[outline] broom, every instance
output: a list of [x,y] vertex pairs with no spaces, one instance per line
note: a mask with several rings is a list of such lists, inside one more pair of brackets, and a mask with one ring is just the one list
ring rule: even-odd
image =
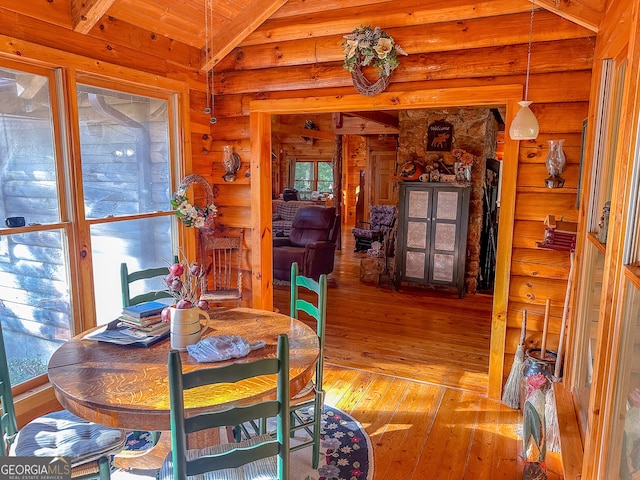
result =
[[523,309],[522,316],[522,321],[520,342],[516,351],[512,367],[504,388],[502,400],[505,404],[511,408],[517,409],[520,405],[520,379],[524,356],[524,348],[526,332],[526,327],[527,311]]
[[[560,441],[559,426],[553,389],[553,385],[551,385],[547,393],[545,407],[545,416],[548,418],[546,427],[547,431],[546,436],[547,446],[548,450],[558,453],[560,450]],[[564,342],[564,337],[569,306],[569,301],[574,271],[575,260],[573,251],[570,252],[570,268],[566,290],[558,349],[552,381],[556,382],[560,381],[560,372],[562,363]]]

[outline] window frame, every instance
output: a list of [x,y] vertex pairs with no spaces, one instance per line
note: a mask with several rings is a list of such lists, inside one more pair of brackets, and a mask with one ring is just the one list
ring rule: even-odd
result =
[[[84,205],[81,184],[81,162],[76,87],[78,83],[167,100],[169,122],[168,141],[169,184],[172,191],[177,189],[178,179],[187,172],[191,171],[191,157],[189,119],[189,88],[185,82],[109,64],[62,52],[50,58],[55,58],[56,64],[50,62],[43,51],[40,58],[36,55],[18,58],[0,55],[0,66],[7,69],[44,76],[48,79],[53,141],[54,145],[58,204],[60,212],[58,222],[7,229],[0,229],[0,237],[41,231],[58,230],[64,235],[67,275],[69,286],[70,335],[75,335],[96,326],[95,297],[92,268],[90,233],[91,225],[128,219],[171,216],[173,246],[181,245],[186,255],[191,256],[195,250],[195,240],[186,237],[184,229],[179,226],[168,202],[166,210],[127,216],[88,220],[84,218]],[[13,390],[19,394],[46,384],[48,380],[47,375],[40,375],[21,383]]]
[[[296,167],[294,170],[293,187],[298,188],[295,186],[297,181],[304,182],[310,181],[312,184],[312,188],[308,192],[310,198],[313,191],[318,191],[318,170],[319,164],[329,164],[333,174],[333,166],[334,168],[333,161],[329,160],[324,160],[312,158],[306,158],[296,157],[295,161]],[[295,176],[296,171],[297,173],[297,165],[303,163],[313,164],[312,172],[313,178],[310,180],[298,180]],[[303,190],[297,189],[301,192],[305,192],[306,195],[307,190]],[[335,181],[335,175],[332,179],[332,185]],[[331,193],[329,192],[319,192],[322,193]]]

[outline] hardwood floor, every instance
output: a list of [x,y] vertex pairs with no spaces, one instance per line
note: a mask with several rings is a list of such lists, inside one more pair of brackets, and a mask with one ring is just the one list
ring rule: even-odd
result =
[[[467,295],[459,300],[457,295],[409,288],[396,291],[390,286],[365,285],[359,281],[359,265],[362,254],[353,254],[353,239],[343,234],[343,251],[338,252],[335,272],[330,276],[325,353],[325,378],[326,402],[349,413],[361,422],[370,436],[374,448],[375,480],[445,479],[458,480],[511,479],[522,478],[522,443],[518,434],[521,422],[520,412],[486,398],[492,297],[485,295]],[[285,313],[289,311],[289,291],[287,286],[275,286],[274,291],[275,306]],[[553,480],[562,478],[557,454],[547,454],[548,479]]]

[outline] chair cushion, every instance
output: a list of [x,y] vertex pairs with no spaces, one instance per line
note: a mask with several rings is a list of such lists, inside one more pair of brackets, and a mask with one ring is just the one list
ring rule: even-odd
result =
[[377,239],[382,237],[382,232],[368,229],[356,228],[352,228],[352,232],[354,236],[358,238],[373,239]]
[[294,221],[293,220],[296,214],[299,209],[306,206],[311,206],[315,204],[313,202],[305,201],[291,201],[287,202],[278,202],[276,205],[276,213],[279,217],[278,220]]
[[[197,476],[198,480],[277,480],[277,461],[276,457],[269,457],[250,463],[236,469],[227,469],[210,472]],[[240,448],[271,440],[273,438],[268,434],[264,434],[239,443],[234,443],[220,444],[199,449],[187,450],[187,459],[191,460],[203,455],[217,454],[232,450],[234,448]],[[165,459],[158,475],[158,480],[173,480],[173,472],[172,453],[170,452]]]
[[87,421],[66,410],[62,410],[45,415],[36,419],[29,423],[20,430],[13,445],[11,454],[17,456],[23,456],[70,457],[73,467],[99,458],[107,454],[121,451],[125,443],[126,435],[122,430],[101,425]]
[[290,237],[291,244],[295,246],[304,246],[310,243],[329,240],[332,229],[336,221],[335,208],[333,207],[310,206],[299,209],[293,221]]
[[396,206],[383,205],[379,206],[371,206],[370,217],[371,228],[374,230],[388,231],[395,222]]

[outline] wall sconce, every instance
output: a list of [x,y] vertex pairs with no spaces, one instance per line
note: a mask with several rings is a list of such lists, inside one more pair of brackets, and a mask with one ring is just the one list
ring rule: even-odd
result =
[[514,118],[509,129],[510,138],[514,140],[531,140],[537,138],[539,131],[539,125],[535,116],[528,106],[533,102],[527,100],[528,94],[529,79],[531,58],[531,51],[533,32],[533,23],[535,4],[535,0],[533,0],[530,21],[530,27],[527,60],[524,101],[517,102],[521,107]]
[[557,140],[548,140],[549,146],[549,150],[547,155],[545,164],[550,176],[544,180],[547,188],[560,188],[564,186],[565,179],[559,176],[564,170],[566,163],[566,158],[563,149],[564,138]]
[[241,165],[241,161],[240,157],[231,146],[226,145],[223,148],[224,153],[222,162],[225,169],[225,173],[222,177],[225,182],[231,182],[237,180],[237,173]]

